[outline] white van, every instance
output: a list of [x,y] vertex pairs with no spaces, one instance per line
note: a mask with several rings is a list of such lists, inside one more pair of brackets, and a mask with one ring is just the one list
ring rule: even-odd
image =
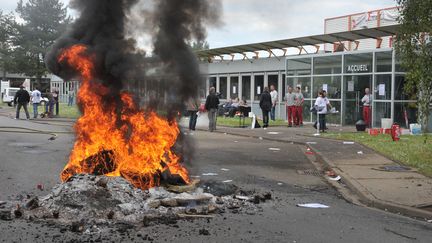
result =
[[3,103],[7,103],[9,106],[13,106],[13,102],[16,92],[20,89],[18,88],[6,88],[4,92],[3,99]]

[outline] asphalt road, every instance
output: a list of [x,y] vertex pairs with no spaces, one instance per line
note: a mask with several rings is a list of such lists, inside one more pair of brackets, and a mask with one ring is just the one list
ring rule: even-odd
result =
[[[254,190],[260,192],[271,192],[274,200],[260,205],[263,209],[259,213],[252,215],[227,212],[209,220],[178,221],[175,225],[158,225],[125,229],[114,228],[108,232],[93,235],[79,234],[63,230],[54,225],[27,222],[22,220],[0,221],[0,240],[4,242],[69,242],[92,241],[115,242],[141,242],[145,241],[164,242],[412,242],[430,242],[432,235],[432,224],[368,208],[352,205],[340,197],[339,193],[327,185],[321,177],[310,175],[301,175],[296,171],[315,169],[298,145],[198,131],[184,136],[195,144],[195,157],[187,162],[193,176],[200,176],[200,180],[228,180],[245,190]],[[0,115],[0,200],[6,200],[21,195],[32,194],[43,195],[48,192],[36,190],[36,185],[42,183],[47,190],[59,181],[59,175],[65,164],[74,139],[71,130],[71,123],[63,122],[51,122],[51,125],[24,121],[15,121]],[[12,126],[60,132],[55,140],[47,140],[53,135],[43,134],[21,133],[28,130],[19,129],[14,132],[4,132],[6,126]],[[322,203],[331,207],[327,209],[312,209],[296,207],[297,203]],[[202,229],[207,229],[210,235],[202,235],[198,232]],[[202,173],[217,173],[217,176],[203,176]]]

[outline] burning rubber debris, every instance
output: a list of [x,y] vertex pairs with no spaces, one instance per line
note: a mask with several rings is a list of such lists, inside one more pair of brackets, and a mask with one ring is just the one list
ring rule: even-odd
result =
[[125,179],[121,177],[111,177],[79,174],[73,176],[67,181],[54,187],[49,194],[43,197],[30,197],[26,201],[10,202],[2,202],[0,209],[0,220],[11,220],[17,218],[21,218],[33,221],[53,221],[59,225],[68,226],[71,231],[78,232],[91,231],[95,228],[101,228],[122,223],[139,226],[145,226],[178,220],[184,218],[209,218],[225,212],[255,214],[262,210],[258,204],[272,198],[271,193],[259,194],[248,194],[240,190],[235,185],[210,181],[199,183],[193,183],[184,190],[179,186],[156,187],[144,190],[135,187]]

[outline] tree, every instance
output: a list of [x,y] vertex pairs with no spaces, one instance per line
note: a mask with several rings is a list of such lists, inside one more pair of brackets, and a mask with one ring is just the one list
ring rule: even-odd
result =
[[432,1],[428,0],[424,1],[412,0],[397,0],[400,5],[401,16],[400,21],[401,25],[398,31],[396,42],[396,50],[401,62],[402,66],[407,70],[405,88],[405,92],[410,93],[417,92],[417,103],[419,116],[418,119],[425,135],[428,131],[428,126],[430,111],[430,107],[432,92],[432,44],[431,40],[432,26]]
[[210,48],[210,46],[208,42],[206,41],[192,41],[194,42],[190,43],[191,48],[195,51],[206,50]]
[[24,22],[21,24],[16,23],[17,34],[14,40],[14,44],[16,47],[13,54],[15,61],[15,65],[20,68],[20,72],[30,76],[35,76],[37,79],[38,84],[42,77],[48,73],[44,61],[47,50],[61,35],[66,29],[68,24],[70,23],[70,18],[67,14],[67,8],[58,0],[30,0],[25,4],[20,0],[17,7],[16,11]]
[[13,34],[13,18],[11,14],[4,14],[4,13],[0,11],[0,70],[2,70],[2,74],[1,78],[5,80],[6,78],[6,72],[11,71],[13,70],[12,45],[11,41],[11,37]]

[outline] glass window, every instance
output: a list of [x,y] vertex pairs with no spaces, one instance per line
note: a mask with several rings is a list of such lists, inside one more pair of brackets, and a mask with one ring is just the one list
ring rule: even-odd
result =
[[310,75],[311,73],[311,58],[301,58],[299,59],[291,59],[287,60],[287,75],[289,76],[306,75]]
[[[418,108],[416,103],[410,103],[404,102],[406,103],[399,102],[395,102],[394,113],[394,122],[395,122],[402,126],[402,127],[408,128],[410,123],[417,123]],[[407,123],[408,123],[408,127],[407,127]]]
[[246,100],[250,100],[251,98],[250,91],[251,93],[251,76],[242,76],[242,98]]
[[406,72],[405,68],[401,65],[401,63],[400,59],[396,56],[395,63],[395,72]]
[[233,99],[238,98],[239,88],[238,90],[239,86],[239,78],[237,77],[230,77],[230,98]]
[[389,102],[375,102],[372,104],[374,104],[372,108],[374,115],[373,127],[381,127],[381,119],[384,118],[391,118],[391,103]]
[[285,93],[286,93],[287,79],[285,74],[282,74],[282,81],[283,79],[282,83],[281,92],[280,94],[282,98],[282,100]]
[[311,98],[311,90],[312,92],[311,85],[311,78],[309,77],[298,77],[294,78],[288,78],[287,81],[287,86],[294,87],[300,86],[303,94],[305,98]]
[[391,76],[390,74],[388,75],[376,75],[375,78],[375,82],[376,86],[374,92],[374,99],[379,100],[391,100]]
[[403,75],[396,75],[395,78],[395,100],[416,100],[417,98],[415,92],[410,94],[407,94],[404,89],[405,85],[405,76]]
[[327,77],[314,77],[313,91],[312,98],[316,98],[319,91],[322,90],[326,90],[327,92],[327,97],[331,99],[340,99],[341,97],[341,77],[339,76],[329,76]]
[[391,72],[392,70],[392,52],[376,52],[375,56],[376,58],[376,72]]
[[209,80],[209,88],[213,87],[216,88],[217,87],[216,82],[217,82],[217,78],[215,77],[210,77]]
[[254,91],[255,97],[254,95],[254,100],[259,100],[260,98],[260,96],[264,89],[264,76],[262,75],[256,75],[255,77],[254,75],[255,83]]
[[312,113],[310,112],[311,106],[311,102],[313,101],[309,100],[305,100],[304,102],[303,109],[303,121],[305,122],[309,122],[311,121],[311,117]]
[[314,58],[314,74],[340,74],[341,72],[342,62],[342,58],[339,54],[338,56],[332,56],[318,57]]
[[274,85],[275,88],[277,92],[278,90],[278,77],[280,76],[276,75],[268,75],[268,87],[271,87],[269,86]]
[[219,80],[220,85],[219,88],[220,98],[222,99],[226,99],[227,97],[227,77],[220,77]]
[[373,54],[371,53],[363,53],[359,54],[353,54],[345,55],[345,61],[344,68],[345,73],[370,73],[373,71],[372,68],[372,60]]

